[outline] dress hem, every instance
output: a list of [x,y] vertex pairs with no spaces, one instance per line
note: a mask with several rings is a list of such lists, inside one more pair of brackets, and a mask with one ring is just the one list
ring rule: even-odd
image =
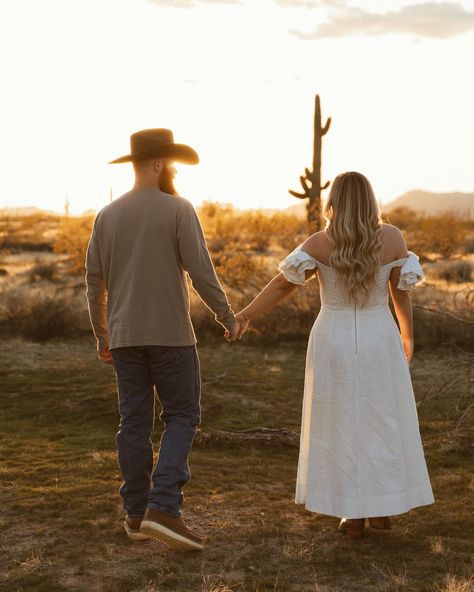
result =
[[396,515],[405,513],[414,508],[433,504],[435,501],[433,495],[426,493],[412,492],[416,495],[404,495],[404,501],[399,500],[397,501],[388,499],[385,496],[375,502],[374,498],[358,504],[359,508],[357,511],[353,509],[354,503],[351,504],[352,508],[349,508],[349,504],[345,503],[330,502],[326,503],[322,501],[317,503],[309,503],[304,499],[296,497],[295,504],[302,505],[309,511],[330,516],[350,518],[364,518]]

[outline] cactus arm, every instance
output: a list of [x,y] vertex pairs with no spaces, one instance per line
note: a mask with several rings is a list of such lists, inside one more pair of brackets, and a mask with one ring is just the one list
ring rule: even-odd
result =
[[303,188],[307,196],[308,194],[309,196],[310,190],[307,180],[304,176],[300,176],[300,181]]
[[301,199],[306,199],[308,196],[306,194],[302,194],[294,191],[293,190],[289,190],[289,193],[295,197]]
[[327,120],[326,125],[322,128],[321,128],[320,132],[323,137],[328,131],[331,123],[331,119],[330,116]]

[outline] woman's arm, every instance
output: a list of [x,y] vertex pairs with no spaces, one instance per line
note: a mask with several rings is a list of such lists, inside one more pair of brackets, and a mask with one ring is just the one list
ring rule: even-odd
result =
[[[390,293],[393,303],[395,312],[399,325],[401,338],[408,363],[410,365],[413,356],[414,344],[413,319],[411,296],[407,290],[402,290],[397,288],[400,277],[401,267],[397,266],[392,268],[389,280]],[[391,244],[396,259],[404,258],[408,256],[408,252],[406,242],[402,233],[397,227],[393,226],[385,227],[390,233]]]
[[[300,284],[291,283],[286,280],[283,273],[279,273],[267,284],[251,303],[236,315],[236,318],[240,324],[240,328],[238,336],[239,339],[246,331],[251,320],[260,315],[268,311],[274,306],[290,295]],[[316,269],[310,269],[305,272],[306,279],[314,275]]]
[[392,271],[390,279],[390,292],[394,307],[395,312],[399,325],[401,337],[408,364],[410,365],[412,360],[414,347],[413,315],[411,297],[408,291],[397,289],[400,273],[400,268],[396,267]]

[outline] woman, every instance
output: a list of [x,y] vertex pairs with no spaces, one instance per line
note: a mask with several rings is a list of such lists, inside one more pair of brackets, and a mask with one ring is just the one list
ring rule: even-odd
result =
[[[311,331],[307,351],[302,422],[295,502],[314,512],[341,517],[339,528],[351,539],[361,538],[366,518],[372,528],[390,529],[390,516],[434,501],[420,437],[416,407],[409,369],[414,345],[411,301],[409,292],[423,277],[418,255],[408,250],[399,228],[382,222],[380,209],[368,180],[357,172],[347,172],[336,177],[324,209],[325,229],[312,235],[277,266],[280,272],[237,317],[241,325],[239,337],[244,333],[252,319],[267,311],[317,272],[321,294],[321,309]],[[388,305],[389,287],[400,328],[399,332]]]

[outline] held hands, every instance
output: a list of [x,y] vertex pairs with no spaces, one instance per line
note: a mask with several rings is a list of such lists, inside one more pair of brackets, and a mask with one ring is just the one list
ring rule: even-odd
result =
[[235,317],[236,321],[231,329],[227,329],[224,334],[224,337],[227,342],[232,342],[240,339],[247,330],[250,323],[250,319],[241,313],[238,313]]

